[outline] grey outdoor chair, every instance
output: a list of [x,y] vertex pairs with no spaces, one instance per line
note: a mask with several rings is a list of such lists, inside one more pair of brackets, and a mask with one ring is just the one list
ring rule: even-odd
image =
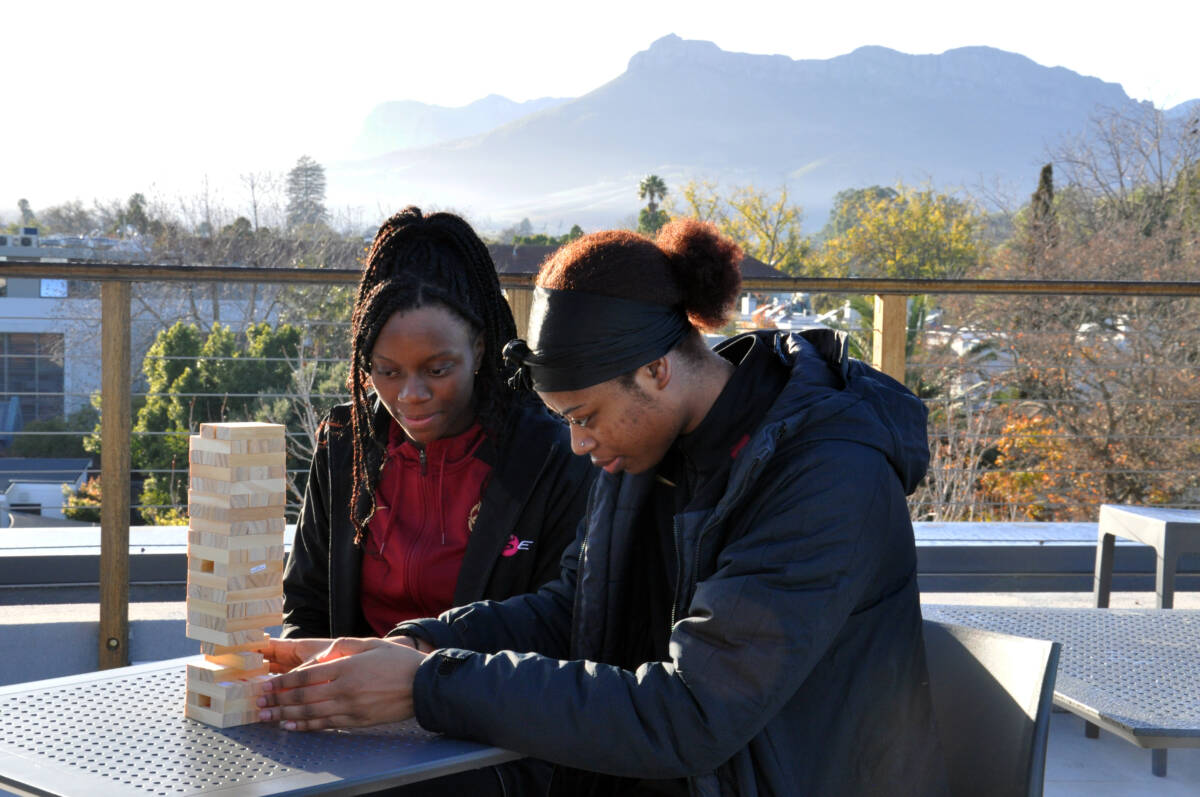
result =
[[1050,713],[1060,648],[1058,643],[924,620],[924,634],[933,706],[953,797],[1039,797],[1043,794],[1044,769]]

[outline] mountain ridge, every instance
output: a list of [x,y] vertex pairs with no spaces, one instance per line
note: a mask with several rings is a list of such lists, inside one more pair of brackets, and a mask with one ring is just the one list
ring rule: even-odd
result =
[[837,191],[872,184],[929,182],[946,189],[1001,179],[1031,191],[1050,145],[1084,131],[1091,117],[1106,107],[1129,112],[1149,106],[1129,98],[1120,86],[1058,66],[1045,67],[1022,55],[982,46],[956,48],[937,55],[912,55],[873,45],[831,59],[798,60],[785,56],[725,52],[711,42],[687,40],[671,34],[630,57],[626,71],[581,97],[558,100],[478,134],[390,153],[343,167],[339,175],[359,191],[404,193],[427,202],[486,209],[487,215],[511,219],[516,212],[547,224],[612,225],[637,211],[636,181],[647,172],[659,173],[673,188],[692,177],[771,188],[787,183],[815,227]]

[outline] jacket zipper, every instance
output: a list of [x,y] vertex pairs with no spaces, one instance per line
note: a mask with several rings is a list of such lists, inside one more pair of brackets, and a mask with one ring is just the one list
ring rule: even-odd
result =
[[423,477],[427,472],[427,460],[424,448],[419,448],[418,451],[420,467],[420,472]]
[[680,521],[678,515],[673,515],[673,531],[676,559],[676,586],[673,597],[668,632],[672,631],[675,624],[677,608],[679,603],[683,578],[683,561],[681,543]]

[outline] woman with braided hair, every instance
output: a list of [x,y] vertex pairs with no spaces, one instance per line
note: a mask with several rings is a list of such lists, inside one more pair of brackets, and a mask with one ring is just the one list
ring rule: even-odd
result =
[[552,794],[938,796],[947,793],[924,661],[914,541],[905,498],[923,477],[928,461],[924,406],[903,385],[847,356],[845,336],[830,330],[750,332],[708,349],[699,330],[719,326],[739,293],[741,252],[710,225],[685,219],[668,222],[654,242],[623,230],[590,234],[558,250],[538,273],[528,340],[506,348],[547,406],[569,420],[573,448],[600,468],[577,539],[564,556],[562,576],[532,595],[497,604],[482,602],[397,626],[392,639],[322,645],[273,641],[267,657],[290,671],[265,684],[260,717],[300,731],[415,718],[424,728],[513,750],[557,764]]
[[[284,637],[382,637],[403,621],[440,614],[451,607],[482,599],[499,600],[535,590],[559,574],[559,559],[582,514],[591,472],[586,458],[572,456],[565,424],[548,414],[530,389],[509,386],[500,352],[517,332],[487,249],[466,222],[452,213],[423,214],[410,206],[382,224],[367,257],[352,317],[351,401],[332,409],[323,421],[284,582]],[[509,767],[501,777],[518,781]]]

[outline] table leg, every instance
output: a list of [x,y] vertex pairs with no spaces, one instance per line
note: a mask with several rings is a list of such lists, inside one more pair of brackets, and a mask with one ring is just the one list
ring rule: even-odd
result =
[[1115,538],[1113,534],[1100,532],[1098,541],[1096,559],[1094,579],[1094,591],[1095,607],[1100,608],[1107,608],[1109,604],[1113,566],[1113,555]]
[[1173,601],[1175,574],[1178,557],[1175,552],[1164,540],[1162,549],[1157,551],[1156,576],[1157,608],[1162,609],[1168,609],[1173,608]]
[[1167,749],[1157,749],[1152,749],[1152,775],[1160,777],[1165,777],[1167,773]]

